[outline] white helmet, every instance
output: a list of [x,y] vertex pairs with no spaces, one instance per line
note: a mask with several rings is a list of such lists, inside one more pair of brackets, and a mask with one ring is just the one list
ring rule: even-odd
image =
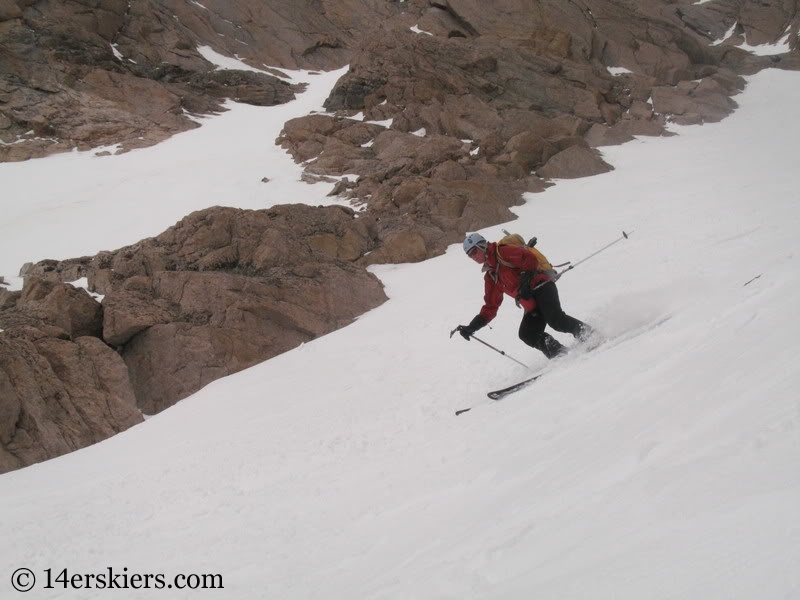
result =
[[480,247],[484,252],[487,248],[487,242],[485,238],[478,233],[474,233],[467,235],[463,243],[463,247],[464,251],[468,254],[475,246]]

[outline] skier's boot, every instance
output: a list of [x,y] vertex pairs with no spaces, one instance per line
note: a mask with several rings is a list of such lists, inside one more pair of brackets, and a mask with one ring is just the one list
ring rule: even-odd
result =
[[540,339],[538,349],[542,351],[548,359],[552,359],[564,355],[568,352],[567,348],[547,333],[543,333]]

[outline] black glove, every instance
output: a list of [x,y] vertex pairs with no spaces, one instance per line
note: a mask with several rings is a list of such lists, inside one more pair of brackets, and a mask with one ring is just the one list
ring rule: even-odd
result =
[[473,318],[469,325],[463,326],[459,326],[458,330],[460,334],[464,339],[468,341],[475,332],[485,326],[488,322],[481,315],[477,315],[477,316]]
[[520,276],[519,293],[518,297],[527,300],[533,298],[533,291],[531,285],[531,281],[533,277],[534,273],[530,271],[521,271]]

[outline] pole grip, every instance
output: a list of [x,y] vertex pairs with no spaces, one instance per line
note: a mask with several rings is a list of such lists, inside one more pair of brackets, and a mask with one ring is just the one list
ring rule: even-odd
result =
[[630,235],[632,235],[633,231],[626,233],[624,230],[622,233],[623,235],[584,258],[577,262],[571,265],[566,269],[559,273],[557,276],[558,277],[573,269],[579,265],[585,262],[606,250],[615,244],[621,241],[629,239]]

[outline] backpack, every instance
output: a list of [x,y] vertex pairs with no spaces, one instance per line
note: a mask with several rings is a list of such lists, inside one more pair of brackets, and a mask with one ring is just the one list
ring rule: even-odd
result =
[[513,268],[511,264],[503,260],[499,252],[500,246],[513,246],[524,247],[535,255],[538,262],[539,268],[536,272],[552,277],[556,276],[557,272],[553,266],[541,252],[535,247],[537,240],[534,236],[527,244],[521,235],[517,234],[510,234],[505,231],[506,235],[497,242],[496,249],[496,255],[498,263]]

